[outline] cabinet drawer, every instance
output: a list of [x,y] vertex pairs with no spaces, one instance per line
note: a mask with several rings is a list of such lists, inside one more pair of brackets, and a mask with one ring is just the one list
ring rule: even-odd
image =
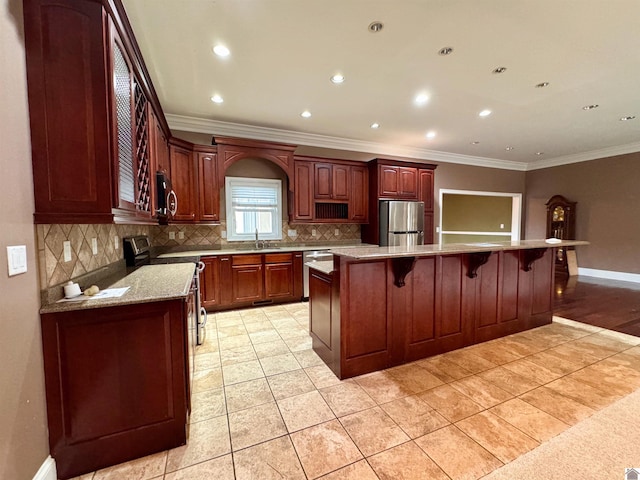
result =
[[239,265],[257,265],[262,264],[262,255],[258,254],[245,254],[241,255],[232,255],[232,265],[236,266]]
[[265,264],[282,263],[292,263],[292,253],[273,253],[271,254],[265,254]]

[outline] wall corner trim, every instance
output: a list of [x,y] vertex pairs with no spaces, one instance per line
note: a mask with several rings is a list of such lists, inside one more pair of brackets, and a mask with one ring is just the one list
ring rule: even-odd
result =
[[34,476],[32,480],[57,480],[57,473],[55,461],[51,456],[48,456]]
[[624,281],[636,283],[640,283],[640,274],[629,273],[625,272],[620,272],[604,270],[585,268],[580,267],[578,270],[578,274],[584,276],[608,279]]

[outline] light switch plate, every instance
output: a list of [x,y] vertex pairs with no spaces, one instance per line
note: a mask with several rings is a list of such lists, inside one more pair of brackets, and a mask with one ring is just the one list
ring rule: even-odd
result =
[[175,240],[175,232],[171,231],[170,233],[169,231],[168,237],[169,235],[169,240]]
[[227,233],[224,229],[221,233],[221,238],[226,239],[227,237]]
[[92,249],[93,256],[98,254],[98,250],[97,237],[96,239],[95,237],[91,239]]
[[114,236],[114,247],[116,251],[119,250],[119,245],[120,243],[118,235]]
[[179,231],[178,234],[178,238],[180,239],[184,239],[184,233],[183,231]]
[[334,235],[337,236],[341,235],[340,234],[340,230],[339,229],[335,229],[334,231]]
[[13,276],[19,274],[27,272],[27,254],[25,245],[21,245],[19,246],[7,246],[8,272],[9,276]]
[[297,230],[293,229],[289,229],[287,233],[287,234],[289,237],[293,237],[297,236]]
[[316,229],[312,229],[312,236],[315,237],[317,232]]

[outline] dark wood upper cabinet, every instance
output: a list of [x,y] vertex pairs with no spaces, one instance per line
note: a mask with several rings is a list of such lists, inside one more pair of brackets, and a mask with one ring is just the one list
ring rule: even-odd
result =
[[197,152],[198,172],[199,208],[199,215],[198,220],[203,221],[218,222],[220,219],[219,215],[220,207],[220,191],[218,183],[217,162],[217,157],[216,153],[207,153]]
[[25,41],[35,200],[35,223],[51,223],[78,222],[108,223],[113,222],[111,190],[111,171],[109,109],[109,73],[104,66],[108,64],[107,26],[101,5],[93,2],[24,1]]
[[314,166],[311,162],[296,161],[294,168],[293,210],[290,216],[293,221],[309,221],[313,220],[314,214],[313,198],[314,186]]
[[332,199],[332,186],[333,182],[332,175],[332,168],[331,164],[323,163],[314,163],[314,199]]
[[367,223],[369,218],[368,201],[368,171],[366,166],[350,166],[350,197],[349,210],[350,220],[357,223]]
[[166,125],[138,48],[123,10],[109,2],[90,2],[74,0],[25,0],[24,5],[25,42],[32,148],[36,223],[153,223],[153,163],[149,111],[152,105],[162,119],[161,127]]
[[366,223],[368,218],[368,178],[367,167],[360,162],[334,160],[314,157],[296,156],[295,161],[295,181],[293,195],[294,208],[291,217],[291,222],[304,223]]
[[191,149],[178,145],[177,146],[173,139],[170,143],[170,167],[173,189],[177,197],[177,208],[173,218],[172,222],[192,222],[196,220],[197,212],[197,201],[195,176],[196,168],[194,154]]
[[378,191],[379,197],[386,198],[400,198],[408,200],[412,199],[417,200],[418,196],[418,175],[417,168],[413,167],[404,167],[385,165],[379,165],[379,179]]

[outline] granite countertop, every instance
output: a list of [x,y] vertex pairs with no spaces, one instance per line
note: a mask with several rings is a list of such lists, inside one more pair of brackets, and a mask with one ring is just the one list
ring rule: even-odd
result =
[[376,246],[341,248],[331,249],[334,255],[342,256],[357,259],[386,258],[416,256],[428,256],[492,251],[511,250],[588,245],[590,242],[574,240],[564,240],[557,243],[548,243],[543,239],[538,240],[527,240],[498,242],[439,244],[410,246],[380,247]]
[[134,304],[185,298],[189,293],[195,267],[195,263],[173,263],[175,264],[153,265],[142,266],[126,276],[110,277],[102,282],[98,282],[99,289],[130,287],[121,297],[98,299],[82,296],[82,300],[56,302],[41,306],[40,313],[51,313]]
[[334,267],[333,261],[317,261],[315,262],[308,262],[304,264],[310,268],[317,270],[326,274],[332,274]]
[[[368,244],[358,244],[352,245],[338,245],[334,244],[316,245],[284,245],[272,248],[263,248],[259,249],[251,248],[237,248],[217,249],[191,250],[176,252],[171,252],[158,255],[156,259],[163,259],[189,257],[199,257],[225,255],[249,254],[264,253],[284,253],[300,251],[331,250],[338,248],[361,248],[371,246]],[[377,247],[377,245],[372,246]]]

